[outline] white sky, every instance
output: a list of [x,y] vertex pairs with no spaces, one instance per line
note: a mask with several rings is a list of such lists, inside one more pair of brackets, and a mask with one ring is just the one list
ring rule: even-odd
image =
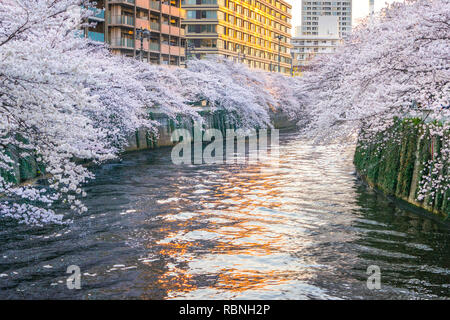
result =
[[[356,25],[357,19],[361,18],[365,16],[369,13],[369,0],[353,0],[353,25]],[[295,30],[295,26],[301,25],[301,0],[286,0],[293,5],[292,12],[292,34],[294,35]],[[379,10],[384,7],[386,3],[391,3],[395,0],[375,0],[375,11]]]

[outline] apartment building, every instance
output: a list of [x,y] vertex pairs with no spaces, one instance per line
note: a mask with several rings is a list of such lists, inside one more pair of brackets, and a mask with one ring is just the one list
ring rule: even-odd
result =
[[336,16],[318,16],[318,35],[310,36],[312,35],[303,35],[300,28],[296,28],[296,34],[292,41],[293,48],[292,51],[294,69],[302,71],[306,70],[309,62],[314,58],[321,55],[335,52],[337,47],[340,43],[341,39],[339,36],[339,24]]
[[279,71],[283,73],[290,73],[291,64],[290,45],[291,33],[291,5],[283,0],[182,0],[182,8],[186,10],[186,18],[182,21],[185,26],[188,55],[194,55],[200,58],[205,55],[210,54],[222,55],[248,65],[253,68],[258,68],[269,71]]
[[[179,65],[184,64],[185,52],[185,41],[184,30],[181,26],[181,19],[185,17],[185,12],[181,7],[181,0],[162,0],[158,1],[148,0],[97,0],[96,9],[90,20],[97,23],[96,27],[85,29],[85,36],[97,41],[108,43],[113,53],[131,57],[138,57],[145,61],[156,64]],[[142,39],[142,56],[141,53],[141,36],[139,32],[141,28],[149,31]]]
[[307,70],[309,62],[320,55],[332,53],[336,51],[338,45],[342,42],[342,38],[351,33],[352,23],[352,1],[345,1],[341,2],[337,1],[312,1],[302,0],[302,25],[295,28],[296,32],[292,40],[293,69],[300,72]]
[[351,33],[352,25],[352,0],[342,1],[314,1],[302,0],[302,8],[301,31],[301,35],[319,35],[319,16],[327,16],[336,17],[338,21],[338,36],[342,38]]
[[337,35],[320,36],[316,36],[312,38],[309,36],[303,36],[299,35],[292,38],[293,49],[292,50],[293,66],[294,70],[301,72],[305,71],[310,61],[314,58],[324,54],[329,54],[335,52],[338,45],[340,44],[341,40]]

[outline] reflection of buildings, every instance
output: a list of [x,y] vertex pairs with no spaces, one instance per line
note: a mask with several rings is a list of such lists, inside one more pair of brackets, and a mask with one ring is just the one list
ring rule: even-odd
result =
[[294,69],[304,71],[311,60],[318,55],[320,55],[334,52],[342,39],[351,32],[352,24],[352,1],[336,2],[318,1],[314,2],[302,0],[302,22],[301,26],[296,27],[296,34],[292,41],[293,48],[292,51]]
[[152,63],[161,64],[180,65],[184,60],[185,53],[184,44],[184,31],[181,27],[181,19],[184,18],[184,10],[180,8],[181,0],[162,0],[158,1],[148,0],[97,0],[95,14],[89,18],[90,21],[98,23],[95,27],[85,30],[85,36],[90,38],[95,41],[106,42],[110,45],[112,53],[133,57],[139,56],[141,46],[139,38],[135,36],[137,32],[140,28],[146,29],[150,31],[149,37],[143,40],[143,59]]
[[278,71],[278,56],[280,52],[280,71],[286,73],[290,72],[291,60],[290,52],[291,26],[290,22],[291,16],[291,5],[283,0],[183,0],[182,6],[186,11],[186,19],[182,22],[186,27],[186,37],[191,53],[199,57],[208,54],[219,54],[249,65],[250,67]]

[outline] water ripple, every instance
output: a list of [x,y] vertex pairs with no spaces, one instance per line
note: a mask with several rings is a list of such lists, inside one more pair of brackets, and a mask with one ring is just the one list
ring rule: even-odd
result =
[[[0,298],[68,298],[85,299],[108,298],[172,299],[183,298],[305,299],[422,298],[449,298],[449,229],[433,221],[399,208],[382,196],[366,188],[356,177],[352,159],[352,149],[341,145],[316,146],[291,133],[280,136],[280,163],[277,167],[271,158],[263,163],[213,166],[175,166],[170,163],[170,148],[125,155],[121,163],[106,165],[96,171],[97,179],[87,186],[89,211],[87,215],[75,216],[73,225],[38,230],[0,220]],[[66,268],[72,264],[80,266],[82,273],[82,290],[70,291],[65,286]],[[366,270],[369,265],[379,265],[382,273],[382,290],[371,291],[366,288]]]

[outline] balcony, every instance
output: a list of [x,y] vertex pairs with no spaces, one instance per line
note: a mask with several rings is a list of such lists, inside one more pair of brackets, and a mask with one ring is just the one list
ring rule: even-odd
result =
[[158,51],[159,53],[160,47],[159,43],[150,43],[150,51]]
[[161,7],[161,12],[165,14],[170,14],[170,6],[166,4],[162,4]]
[[149,1],[147,0],[136,0],[136,4],[137,6],[142,8],[149,9]]
[[180,28],[178,27],[165,24],[162,24],[161,27],[161,33],[173,35],[175,36],[179,36],[180,34]]
[[150,25],[150,30],[153,31],[160,31],[161,27],[160,29],[160,24],[157,22],[151,22]]
[[135,0],[110,0],[109,3],[120,3],[133,5],[135,4]]
[[136,20],[136,28],[138,28],[149,29],[150,25],[149,21],[147,20],[142,19],[138,18]]
[[185,55],[185,51],[184,53],[185,48],[177,46],[170,46],[170,54],[173,55],[179,56],[183,56]]
[[121,15],[122,16],[111,16],[109,20],[109,23],[112,24],[119,24],[123,25],[134,26],[134,17]]
[[161,44],[161,53],[164,54],[169,54],[170,50],[170,46],[166,44]]
[[161,53],[163,54],[167,54],[179,56],[184,56],[185,52],[183,47],[176,46],[172,46],[167,44],[161,44]]
[[179,36],[180,34],[180,28],[175,26],[170,26],[170,34],[175,36]]
[[150,8],[156,10],[160,11],[158,10],[160,10],[160,3],[155,1],[150,1]]
[[169,25],[165,24],[161,24],[161,32],[165,34],[170,34],[170,29]]
[[105,38],[104,37],[104,33],[103,33],[88,31],[88,38],[94,41],[100,42],[104,42]]
[[[143,47],[144,52],[145,51],[148,51],[149,45],[148,41],[144,39],[142,43]],[[135,47],[138,52],[140,51],[141,47],[141,41],[139,40],[135,42]]]
[[179,56],[180,54],[180,47],[176,46],[170,46],[170,53],[171,55],[175,55]]
[[170,13],[171,15],[179,17],[180,15],[180,10],[179,8],[174,6],[170,6]]
[[105,17],[105,11],[104,9],[94,8],[89,8],[89,10],[93,12],[93,15],[89,17],[89,19],[94,20],[100,21],[104,21]]
[[118,38],[114,39],[111,39],[111,41],[110,45],[116,47],[123,47],[133,49],[134,47],[134,39],[128,38]]

